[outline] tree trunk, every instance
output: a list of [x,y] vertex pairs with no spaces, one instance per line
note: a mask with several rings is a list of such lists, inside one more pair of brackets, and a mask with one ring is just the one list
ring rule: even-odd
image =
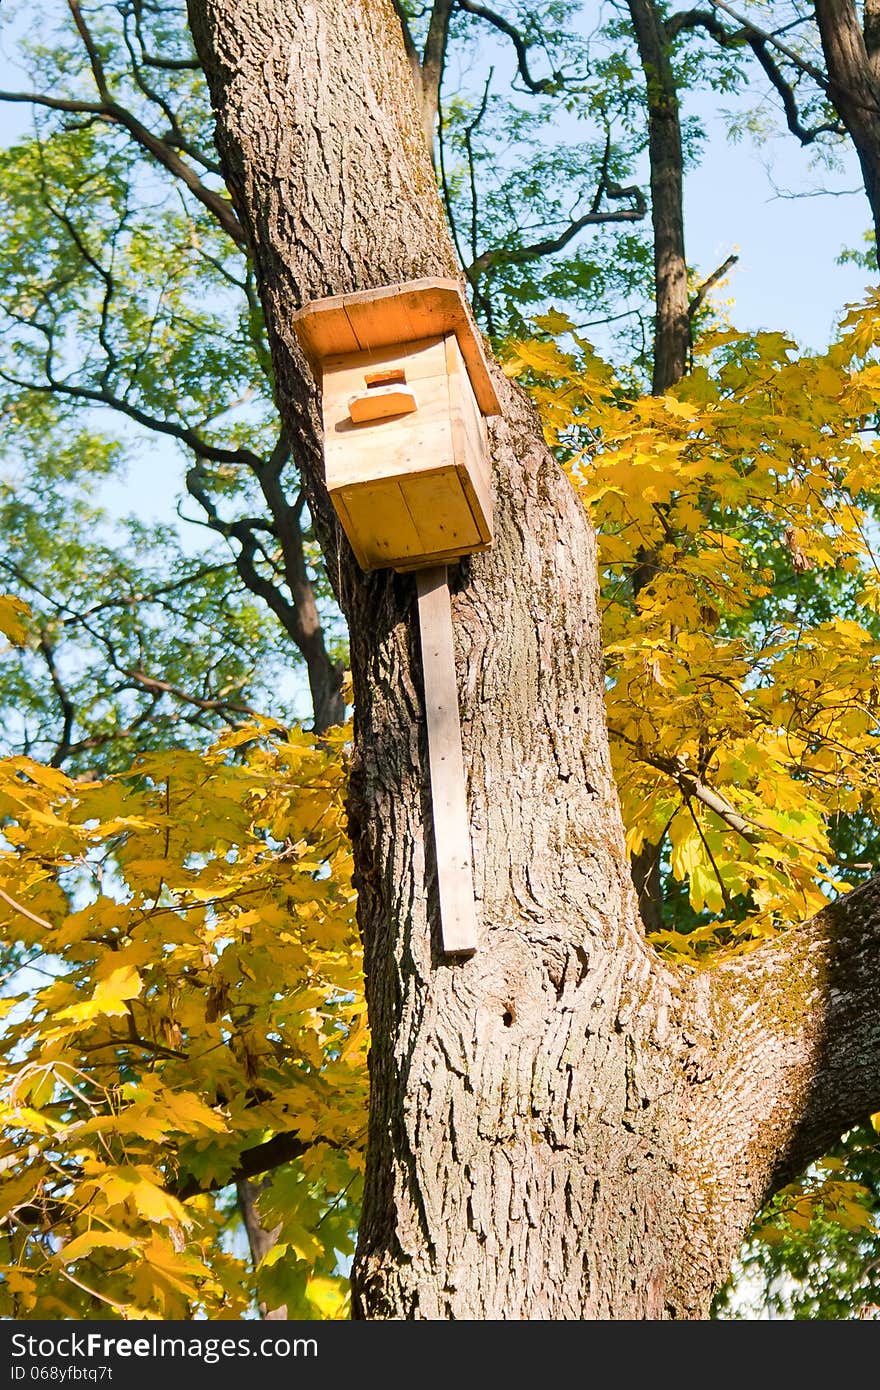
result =
[[864,186],[870,205],[873,219],[877,259],[880,266],[880,19],[877,5],[867,2],[864,8],[864,31],[860,27],[854,0],[815,0],[815,10],[829,78],[828,95],[853,140],[861,166]]
[[[652,375],[652,393],[661,395],[685,375],[690,344],[690,320],[684,238],[683,179],[683,154],[677,85],[669,57],[669,38],[653,0],[629,0],[629,8],[645,82],[647,107],[653,243],[655,312]],[[649,932],[662,928],[663,896],[660,863],[663,841],[646,845],[640,853],[631,856],[630,867],[643,923]],[[657,555],[641,548],[632,577],[633,598],[657,576]]]
[[309,298],[456,271],[391,0],[353,0],[342,26],[330,0],[190,0],[192,27],[212,92],[223,164],[253,250],[273,352],[279,398],[351,635],[357,725],[349,802],[372,1038],[367,1190],[353,1274],[355,1316],[366,1318],[702,1318],[752,1217],[775,1183],[817,1154],[841,1125],[880,1105],[880,1020],[874,986],[880,938],[873,894],[864,892],[805,928],[713,972],[672,971],[645,945],[630,877],[606,739],[593,537],[580,501],[543,442],[537,418],[521,392],[495,371],[504,413],[491,427],[497,541],[488,552],[461,564],[453,577],[459,692],[480,925],[480,947],[470,960],[445,960],[438,950],[436,886],[413,579],[386,571],[363,575],[342,538],[323,486],[317,392],[293,331],[291,313]]
[[434,140],[440,101],[440,95],[450,19],[453,7],[453,0],[434,0],[426,41],[420,67],[421,114],[423,131],[428,150],[433,156]]
[[629,7],[646,84],[654,257],[655,299],[655,329],[652,392],[662,394],[685,374],[690,337],[683,215],[683,157],[677,86],[669,57],[669,42],[653,0],[629,0]]

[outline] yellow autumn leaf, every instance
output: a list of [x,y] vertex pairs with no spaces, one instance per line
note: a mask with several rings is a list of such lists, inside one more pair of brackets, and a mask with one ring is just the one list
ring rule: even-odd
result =
[[346,1281],[340,1278],[314,1276],[307,1281],[305,1293],[306,1298],[324,1320],[338,1319],[344,1316],[348,1300]]
[[0,632],[4,635],[15,645],[21,646],[27,641],[27,629],[22,619],[30,614],[31,610],[23,600],[10,595],[0,594]]
[[206,1130],[217,1133],[228,1133],[229,1123],[214,1111],[195,1092],[182,1092],[176,1093],[167,1091],[161,1094],[159,1101],[162,1108],[174,1122],[175,1127],[185,1132],[196,1134]]
[[123,1231],[113,1230],[92,1229],[74,1238],[62,1246],[57,1255],[57,1262],[64,1265],[73,1263],[92,1254],[97,1249],[131,1250],[139,1248],[141,1241]]
[[124,965],[111,971],[109,975],[97,983],[90,999],[63,1009],[56,1015],[56,1019],[78,1023],[90,1022],[100,1016],[118,1016],[127,1014],[127,1003],[139,996],[143,987],[141,976],[133,966]]
[[132,1188],[131,1199],[138,1213],[146,1220],[156,1224],[174,1223],[183,1227],[191,1226],[191,1219],[182,1203],[168,1193],[162,1188],[146,1179],[142,1179]]

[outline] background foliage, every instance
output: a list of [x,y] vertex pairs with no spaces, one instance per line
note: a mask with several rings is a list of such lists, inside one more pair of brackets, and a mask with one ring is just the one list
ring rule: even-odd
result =
[[[273,401],[271,370],[250,265],[216,165],[207,97],[178,1],[117,0],[83,10],[73,1],[3,9],[23,88],[3,94],[30,113],[21,134],[0,152],[0,409],[5,423],[0,488],[0,728],[0,915],[3,969],[0,1314],[15,1317],[239,1317],[282,1307],[290,1317],[346,1316],[345,1271],[356,1227],[366,1106],[366,1036],[345,818],[345,640]],[[694,278],[688,372],[664,394],[648,395],[654,344],[644,76],[629,20],[615,9],[592,22],[569,0],[536,6],[451,7],[436,150],[440,185],[480,321],[539,407],[548,441],[580,490],[599,534],[612,750],[631,849],[655,874],[655,944],[696,969],[793,925],[873,872],[878,858],[877,735],[880,584],[876,553],[879,296],[851,308],[827,351],[806,353],[782,333],[742,334]],[[869,1316],[877,1301],[878,1148],[867,1121],[762,1214],[718,1315],[749,1315],[753,1287],[784,1317]],[[676,34],[672,76],[680,88],[723,96],[749,83],[748,43],[709,43],[699,24]],[[798,122],[827,128],[812,140],[831,162],[841,141],[821,87],[804,70],[797,79]],[[812,53],[808,10],[773,17],[791,50]],[[682,161],[700,160],[706,134],[694,117],[682,123]],[[404,6],[416,42],[426,45],[434,12]],[[144,477],[172,493],[143,518]],[[766,137],[769,109],[759,103],[740,123]],[[590,346],[593,327],[602,332],[607,363]]]

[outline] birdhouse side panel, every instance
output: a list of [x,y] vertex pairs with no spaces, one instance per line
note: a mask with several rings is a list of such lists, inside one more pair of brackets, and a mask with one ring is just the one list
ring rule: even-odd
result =
[[453,450],[461,484],[468,497],[482,545],[490,544],[493,537],[493,513],[491,476],[486,423],[473,392],[469,378],[455,338],[450,337],[446,345],[450,407],[450,416]]

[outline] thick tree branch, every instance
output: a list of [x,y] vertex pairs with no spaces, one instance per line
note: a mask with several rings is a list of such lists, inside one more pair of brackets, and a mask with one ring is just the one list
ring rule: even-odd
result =
[[109,121],[113,119],[103,104],[79,100],[54,97],[47,94],[0,90],[0,101],[7,102],[42,106],[50,109],[73,113],[86,113],[95,115]]
[[807,923],[709,970],[700,978],[717,1031],[717,1046],[704,1043],[696,1049],[689,1065],[717,1078],[723,1093],[708,1087],[694,1157],[728,1184],[731,1174],[719,1175],[719,1165],[739,1172],[745,1191],[765,1196],[799,1174],[845,1132],[880,1107],[880,880],[876,879],[838,900]]
[[[792,60],[793,51],[778,43],[775,35],[769,35],[747,21],[736,31],[729,30],[713,11],[695,10],[676,12],[664,25],[670,40],[684,31],[702,28],[723,48],[730,49],[746,46],[750,48],[781,100],[788,128],[803,145],[811,144],[822,134],[846,134],[844,128],[837,122],[824,122],[814,127],[806,127],[801,120],[793,86],[786,78],[770,52],[768,45],[773,44]],[[808,70],[799,64],[799,71]],[[816,73],[809,73],[817,80]]]
[[725,259],[723,263],[702,282],[695,293],[691,298],[688,305],[688,313],[690,320],[694,318],[711,288],[722,280],[727,273],[738,261],[739,257],[735,254],[732,254]]
[[724,11],[746,32],[783,54],[796,68],[812,77],[824,91],[829,85],[828,76],[819,68],[804,58],[789,46],[781,42],[777,36],[758,25],[735,10],[724,0],[709,0],[714,8]]
[[242,448],[229,449],[211,444],[187,426],[151,415],[109,390],[75,385],[55,378],[50,369],[46,383],[19,379],[4,371],[0,371],[0,378],[23,390],[60,395],[109,407],[128,417],[149,430],[172,437],[184,444],[200,459],[209,462],[237,464],[259,467],[261,460],[250,449]]
[[0,101],[31,104],[65,112],[90,114],[100,119],[124,127],[140,146],[177,178],[181,180],[190,191],[213,215],[237,245],[245,246],[244,232],[228,200],[205,186],[196,174],[167,142],[154,134],[130,112],[114,101],[104,104],[54,97],[47,94],[0,90]]
[[844,126],[837,122],[825,121],[813,127],[806,127],[801,120],[793,88],[786,80],[779,67],[773,59],[763,39],[752,36],[749,40],[749,45],[758,61],[780,98],[788,129],[805,146],[814,142],[822,134],[844,135],[846,131]]
[[557,90],[563,79],[561,73],[555,72],[550,78],[534,79],[528,65],[528,47],[519,30],[501,15],[475,0],[456,0],[458,8],[464,12],[482,19],[507,37],[513,45],[516,55],[518,72],[525,86],[533,93],[540,94]]
[[114,99],[96,46],[76,0],[67,0],[76,27],[87,53],[100,99],[99,103],[70,100],[46,94],[0,91],[0,100],[29,103],[61,111],[90,114],[123,127],[141,147],[169,172],[181,181],[203,206],[207,208],[237,245],[245,246],[244,232],[229,201],[205,185],[196,173],[167,141],[157,136],[129,110]]
[[[301,525],[301,506],[288,503],[280,484],[280,471],[289,453],[283,435],[270,459],[254,469],[274,518],[271,524],[256,518],[228,522],[223,520],[208,493],[204,471],[197,464],[188,470],[186,477],[187,490],[205,513],[208,527],[239,544],[234,563],[243,582],[250,591],[262,599],[276,616],[301,653],[306,665],[314,714],[314,729],[319,733],[344,721],[345,711],[342,693],[342,668],[332,661],[327,651],[311,582],[308,578]],[[291,595],[292,603],[276,584],[260,572],[257,563],[259,548],[255,532],[260,527],[270,531],[281,543],[285,582]]]
[[[280,1223],[273,1228],[267,1228],[262,1225],[258,1204],[261,1186],[252,1182],[247,1177],[239,1177],[236,1182],[237,1203],[244,1225],[251,1254],[253,1270],[257,1271],[262,1261],[276,1243],[282,1227]],[[259,1302],[260,1317],[266,1320],[285,1320],[288,1316],[286,1303],[270,1309],[264,1301]]]
[[138,39],[144,64],[153,67],[169,71],[191,71],[195,72],[200,70],[200,64],[195,56],[183,58],[172,58],[164,55],[160,56],[148,52],[143,34],[142,26],[143,6],[142,0],[133,0],[133,11]]
[[519,264],[551,255],[563,249],[584,228],[591,225],[640,221],[645,215],[647,210],[644,195],[637,186],[621,186],[612,182],[605,182],[605,195],[610,198],[630,198],[634,205],[624,209],[592,210],[575,219],[559,234],[520,248],[495,248],[481,253],[467,269],[466,273],[471,280],[475,280],[500,264]]
[[687,309],[687,269],[685,257],[683,214],[683,155],[677,82],[669,56],[670,42],[657,5],[651,0],[627,0],[645,81],[648,115],[648,141],[651,176],[651,210],[654,241],[655,325],[652,383],[653,394],[661,394],[678,381],[685,372],[691,332]]
[[41,631],[39,641],[39,649],[44,659],[54,691],[61,709],[62,719],[62,728],[56,749],[50,761],[52,767],[61,767],[69,754],[71,746],[71,739],[75,718],[75,706],[60,676],[55,658],[55,652],[46,632]]
[[145,671],[134,668],[120,666],[116,669],[138,688],[157,695],[169,694],[182,703],[188,704],[204,712],[218,712],[253,717],[257,712],[247,705],[235,703],[223,698],[203,698],[186,691],[170,682],[148,675]]
[[215,1179],[206,1184],[191,1177],[177,1184],[168,1184],[168,1190],[182,1202],[203,1192],[216,1191],[232,1183],[237,1183],[258,1177],[300,1157],[316,1144],[338,1147],[336,1143],[322,1136],[316,1136],[309,1141],[304,1141],[296,1131],[278,1133],[267,1141],[242,1151],[231,1175],[223,1179]]
[[672,13],[663,24],[670,43],[682,32],[700,28],[705,29],[724,48],[738,47],[745,43],[747,31],[744,27],[736,31],[729,30],[714,12],[696,9]]
[[473,285],[479,273],[474,270],[477,254],[479,200],[478,195],[475,153],[473,143],[473,136],[481,123],[487,108],[490,89],[494,70],[490,68],[485,83],[481,103],[471,121],[465,126],[463,135],[468,164],[470,192],[470,239],[471,255],[474,259],[467,273]]
[[[123,14],[123,39],[129,55],[131,76],[134,83],[143,96],[160,110],[168,124],[168,133],[162,138],[170,148],[181,151],[210,172],[218,176],[222,173],[216,158],[211,158],[189,141],[182,130],[177,113],[167,99],[152,84],[144,73],[129,32],[128,16]],[[139,45],[143,51],[142,38]]]
[[304,499],[291,506],[281,484],[281,472],[290,455],[286,437],[282,432],[273,454],[256,474],[272,518],[275,532],[281,547],[286,585],[293,600],[293,628],[288,629],[306,664],[314,716],[314,729],[318,734],[345,721],[345,708],[342,693],[343,670],[328,654],[312,583],[308,576],[301,520]]
[[[864,185],[873,215],[878,261],[880,265],[880,80],[877,68],[878,59],[876,50],[869,54],[866,38],[859,25],[855,4],[850,0],[815,0],[814,6],[827,68],[829,94],[855,145],[861,167]],[[872,28],[872,43],[875,36]]]
[[[244,1183],[270,1172],[302,1156],[312,1147],[319,1144],[334,1148],[340,1147],[336,1141],[317,1135],[305,1142],[295,1130],[274,1135],[271,1139],[242,1151],[232,1173],[228,1177],[213,1179],[207,1183],[191,1177],[166,1183],[165,1190],[180,1201],[185,1201],[204,1193],[215,1192],[232,1184]],[[68,1203],[47,1196],[44,1200],[27,1204],[16,1209],[14,1214],[17,1220],[27,1225],[49,1226],[69,1215]],[[165,1054],[176,1056],[184,1055],[171,1049],[160,1049]],[[130,1040],[124,1039],[124,1044],[128,1047]],[[0,891],[0,897],[5,898],[5,894]]]

